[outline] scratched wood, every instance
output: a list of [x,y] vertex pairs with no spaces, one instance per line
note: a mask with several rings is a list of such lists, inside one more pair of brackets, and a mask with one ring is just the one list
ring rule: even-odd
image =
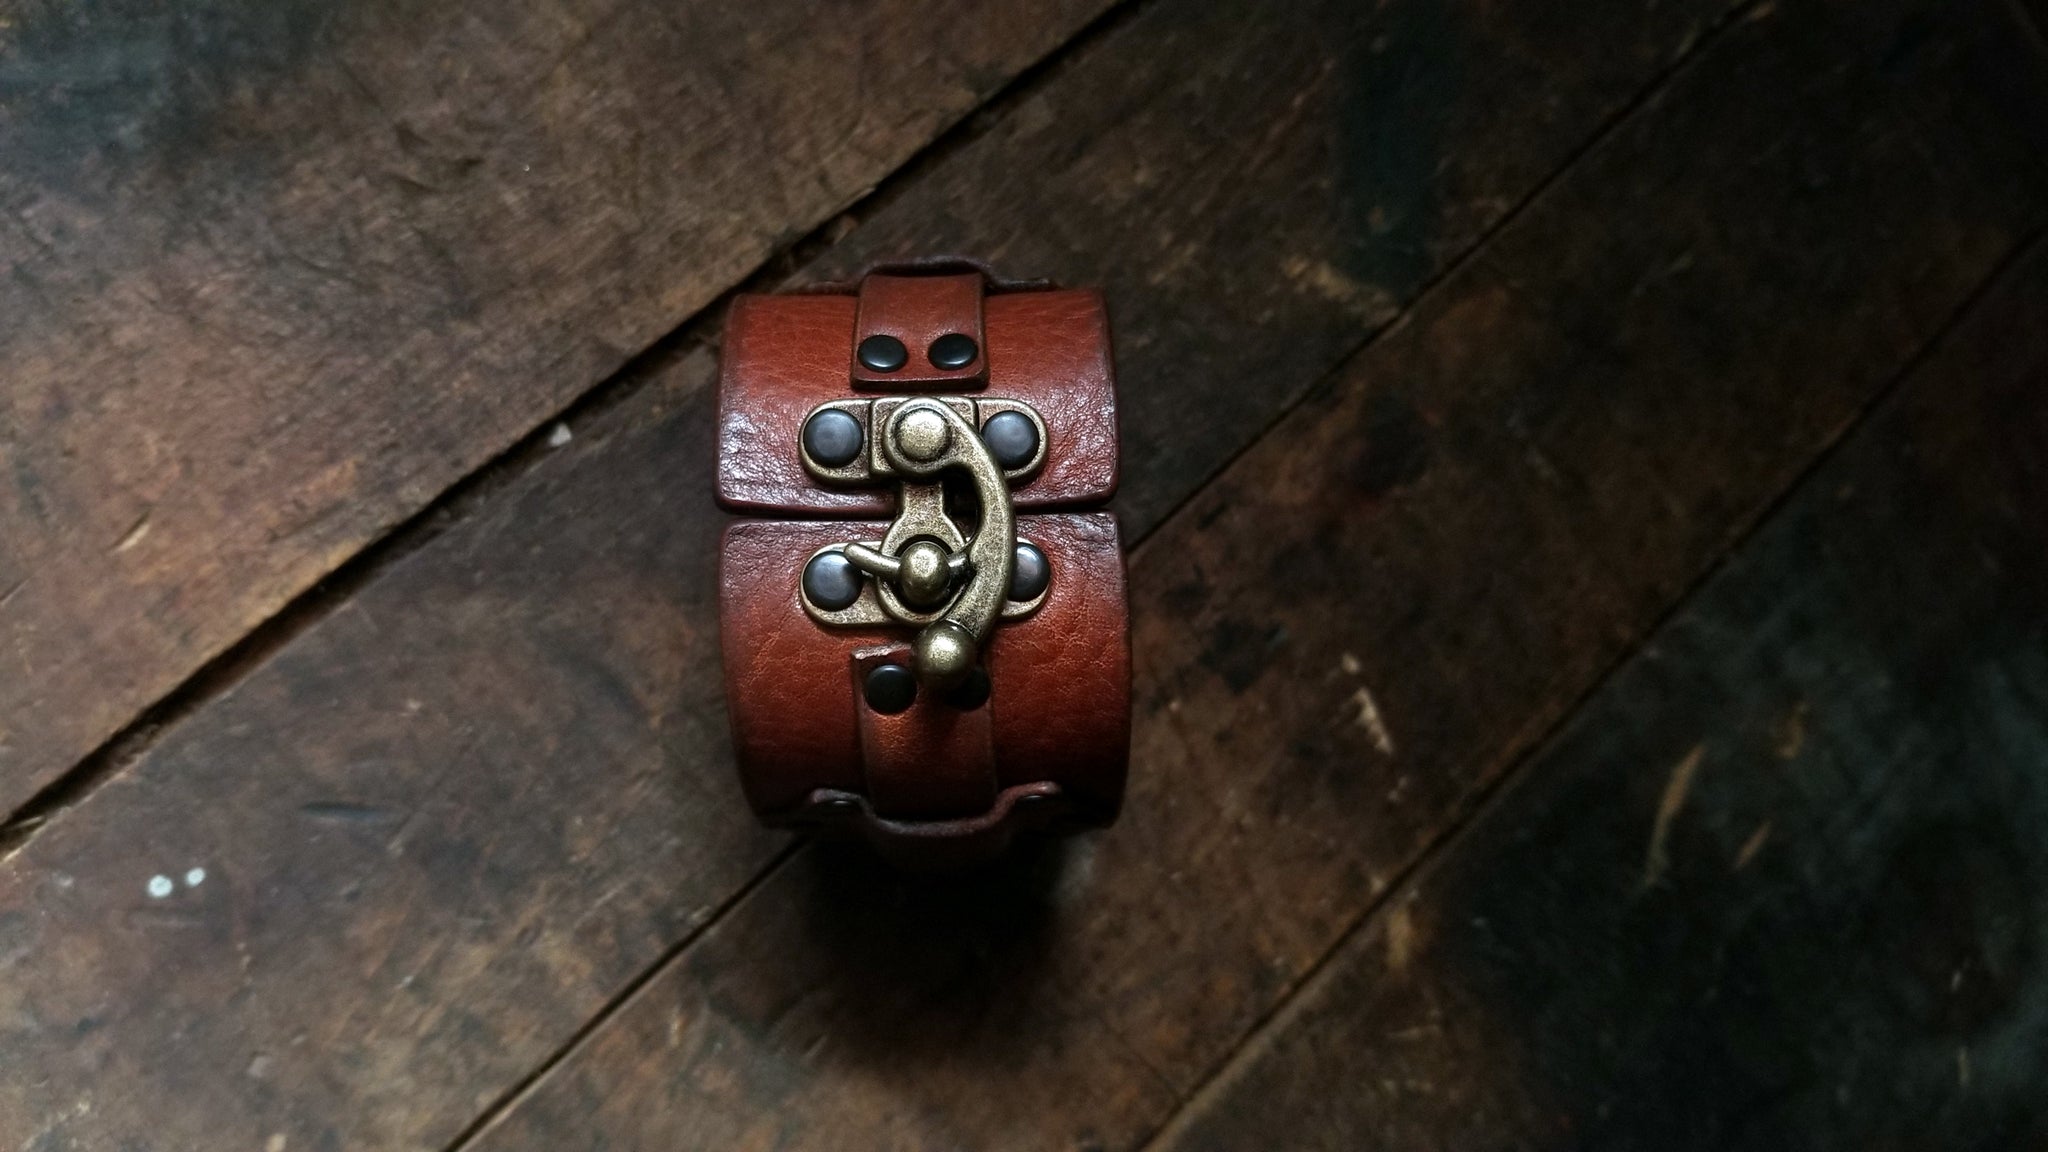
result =
[[[1681,75],[1389,332],[1145,543],[1132,567],[1138,707],[1132,800],[1116,830],[978,882],[915,886],[826,852],[802,852],[686,948],[479,1139],[481,1149],[782,1148],[1128,1148],[1143,1143],[1510,763],[1554,725],[1922,350],[2039,222],[2048,172],[2043,58],[2016,34],[2010,7],[1994,2],[1777,7],[1709,42]],[[1277,1124],[1253,1121],[1214,1147],[1289,1147]],[[1540,872],[1545,842],[1528,842],[1513,871]]]
[[1677,617],[1619,672],[1418,885],[1393,897],[1159,1146],[1183,1150],[1411,1148],[2026,1148],[2048,1143],[2048,989],[2040,965],[2048,943],[2048,570],[2039,517],[2048,493],[2048,258],[2040,250]]
[[734,5],[640,0],[383,5],[268,0],[209,0],[180,4],[8,4],[0,15],[0,406],[0,623],[8,673],[0,681],[0,811],[9,811],[317,578],[501,450],[878,179],[1106,6],[1107,0],[977,5],[971,20],[932,0],[841,6],[830,20],[799,0]]
[[[659,366],[651,383],[454,529],[405,560],[0,866],[9,1029],[0,1033],[0,1067],[56,1073],[0,1079],[0,1133],[96,1148],[123,1138],[322,1147],[432,1146],[445,1140],[740,887],[780,841],[752,831],[730,779],[708,602],[717,522],[706,502],[708,357],[684,352]],[[1534,94],[1515,101],[1487,82],[1451,87],[1439,162],[1400,165],[1373,190],[1444,220],[1423,264],[1383,289],[1409,295],[1578,149],[1692,38],[1713,8],[1602,6],[1617,51],[1588,62],[1573,28],[1503,16],[1442,37],[1404,34],[1420,17],[1398,5],[1379,24],[1345,25],[1324,8],[1290,8],[1287,29],[1257,33],[1258,52],[1319,46],[1303,68],[1258,68],[1234,35],[1249,6],[1178,2],[1151,6],[985,136],[949,157],[826,257],[819,276],[907,243],[995,253],[1013,267],[1113,285],[1132,441],[1166,443],[1187,417],[1155,396],[1234,391],[1260,397],[1259,417],[1234,424],[1239,446],[1366,336],[1376,321],[1303,280],[1302,268],[1372,247],[1366,223],[1332,208],[1330,125],[1344,107],[1326,75],[1376,42],[1404,72],[1520,75]],[[1115,108],[1168,125],[1231,124],[1246,101],[1260,101],[1271,124],[1177,147],[1150,144],[1156,189],[1145,196],[1093,196],[1131,146]],[[1216,466],[1215,449],[1131,476],[1126,492],[1155,522]],[[1176,221],[1172,250],[1213,287],[1217,268],[1236,268],[1229,294],[1154,276],[1164,220]],[[1059,242],[1033,247],[1031,220],[1062,217]],[[1461,173],[1433,199],[1401,182],[1434,179]],[[1172,45],[1187,73],[1157,68],[1158,45]],[[1068,136],[1046,128],[1048,117],[1086,127]],[[157,875],[174,889],[160,902],[147,889]]]
[[[874,254],[968,250],[1008,268],[1105,289],[1118,335],[1123,487],[1116,506],[1128,534],[1143,536],[1372,332],[1382,327],[1624,107],[1734,5],[1725,0],[1654,4],[1596,3],[1570,13],[1516,4],[1485,11],[1406,1],[1369,6],[1333,0],[1275,6],[1229,0],[1174,0],[1136,20],[1095,56],[994,128],[986,145],[932,172],[915,198],[928,209],[875,220],[819,262],[822,274],[843,274]],[[1583,50],[1596,29],[1604,51]]]

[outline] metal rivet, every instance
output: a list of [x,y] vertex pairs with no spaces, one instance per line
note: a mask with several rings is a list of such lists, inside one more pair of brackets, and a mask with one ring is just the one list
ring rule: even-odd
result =
[[974,636],[958,623],[949,619],[942,619],[922,629],[913,644],[918,674],[923,681],[936,689],[948,689],[962,683],[976,665],[978,643]]
[[917,540],[904,547],[899,555],[900,567],[896,582],[899,594],[905,603],[916,609],[935,608],[944,602],[952,581],[952,570],[948,563],[950,553],[941,544],[928,540]]
[[951,440],[950,427],[939,412],[929,407],[920,406],[906,410],[894,422],[894,435],[897,449],[906,457],[914,461],[929,462],[938,458],[949,447]]
[[928,357],[933,366],[943,370],[959,370],[974,362],[979,353],[977,342],[966,334],[951,333],[938,337],[928,348]]
[[857,458],[863,446],[863,431],[858,420],[844,410],[829,408],[818,411],[807,420],[801,433],[805,450],[817,464],[830,468],[842,467]]
[[814,605],[826,611],[838,611],[849,607],[858,599],[862,584],[862,574],[840,551],[819,553],[808,562],[802,576],[803,593]]
[[915,702],[918,681],[909,668],[900,664],[886,663],[872,667],[864,679],[864,696],[867,704],[873,711],[883,714],[896,714],[905,711]]
[[1048,559],[1040,549],[1028,543],[1019,543],[1016,547],[1009,596],[1012,601],[1024,603],[1034,600],[1044,593],[1049,583],[1050,571]]
[[900,339],[886,334],[874,334],[862,340],[858,348],[857,356],[861,364],[872,371],[885,373],[897,371],[907,362],[907,350]]
[[980,707],[989,700],[991,693],[991,681],[984,667],[977,666],[963,683],[949,692],[946,697],[947,704],[961,711],[971,711]]
[[1029,418],[1016,411],[1002,411],[990,417],[983,427],[983,438],[998,464],[1006,470],[1013,470],[1028,465],[1038,452],[1039,438],[1037,427]]

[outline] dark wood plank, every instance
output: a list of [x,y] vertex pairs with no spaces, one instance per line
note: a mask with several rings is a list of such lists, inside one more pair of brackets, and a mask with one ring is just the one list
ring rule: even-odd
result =
[[2048,981],[2040,964],[2048,934],[2048,556],[2041,548],[2048,466],[2048,253],[2038,251],[1939,353],[1586,708],[1414,889],[1397,895],[1160,1145],[1175,1149],[1422,1147],[1727,1148],[2023,1148],[2048,1142]]
[[2032,32],[2037,41],[2048,47],[2048,0],[2022,0],[2023,9],[2030,24]]
[[1122,1148],[1139,1144],[1360,917],[1419,852],[1610,667],[1935,333],[2038,219],[2048,168],[2039,108],[2048,83],[1999,4],[1894,3],[1848,9],[1790,5],[1711,44],[1682,77],[1384,337],[1145,543],[1132,572],[1139,684],[1133,798],[1116,830],[982,883],[927,891],[822,852],[802,854],[694,943],[478,1142],[486,1150],[717,1147]]
[[[259,1146],[275,1133],[297,1148],[443,1141],[740,886],[777,842],[752,832],[730,778],[712,633],[706,357],[686,355],[465,522],[395,567],[80,807],[60,815],[0,870],[0,914],[14,913],[4,983],[23,1012],[0,1037],[0,1065],[55,1072],[0,1080],[0,1117],[47,1116],[69,1139],[102,1144],[139,1133]],[[1426,198],[1398,183],[1469,170],[1438,209],[1458,225],[1427,250],[1438,268],[1625,104],[1692,35],[1707,6],[1586,5],[1618,50],[1589,61],[1573,29],[1507,10],[1450,38],[1393,35],[1420,18],[1399,4],[1378,24],[1344,24],[1341,5],[1271,6],[1179,0],[1150,7],[996,129],[951,157],[854,234],[821,272],[903,243],[943,243],[1087,280],[1111,274],[1129,397],[1231,387],[1277,409],[1365,337],[1369,321],[1308,291],[1266,240],[1277,231],[1332,257],[1374,243],[1339,226],[1285,232],[1329,194],[1330,73],[1387,35],[1386,57],[1408,71],[1519,75],[1535,87],[1520,100],[1483,81],[1458,88],[1437,162],[1402,166],[1382,187],[1396,201]],[[1148,195],[1097,196],[1059,171],[1112,173],[1133,142],[1099,106],[1198,136],[1156,156]],[[1162,206],[1189,221],[1174,250],[1191,268],[1236,267],[1229,294],[1151,278]],[[1254,13],[1285,23],[1256,42],[1320,46],[1308,67],[1261,72],[1228,30],[1255,26]],[[1183,499],[1214,461],[1133,475],[1127,493],[1155,511]],[[1156,398],[1127,409],[1132,442],[1164,441],[1182,415]],[[1272,114],[1263,129],[1204,135],[1254,99]],[[1243,373],[1217,376],[1207,358],[1236,342]],[[1031,247],[1039,222],[1056,217],[1060,243]],[[1098,126],[1072,136],[1047,129],[1046,117]],[[177,885],[167,904],[146,895],[156,874]],[[1156,67],[1159,45],[1172,45],[1186,71]],[[209,871],[197,890],[177,878],[194,865]],[[1140,1114],[1107,1095],[1090,1107]]]
[[697,351],[666,373],[632,417],[596,422],[525,478],[527,482],[269,660],[259,672],[79,809],[55,819],[0,869],[0,1143],[50,1149],[260,1147],[279,1136],[292,1148],[439,1147],[769,859],[777,840],[751,827],[721,765],[729,755],[716,681],[714,516],[679,514],[678,476],[708,492],[710,355]]
[[734,5],[617,0],[388,5],[209,0],[200,4],[10,5],[0,56],[0,357],[8,378],[0,410],[0,623],[9,675],[0,680],[0,811],[11,809],[343,559],[511,443],[876,180],[1107,6],[1108,0],[978,6],[973,20],[934,0],[853,6],[828,19],[800,0]]
[[966,250],[1021,272],[1105,288],[1117,330],[1124,447],[1118,511],[1129,535],[1142,536],[1484,235],[1735,5],[1726,0],[1647,5],[1601,3],[1569,11],[1318,0],[1284,7],[1206,0],[1169,4],[1122,31],[1070,82],[1050,87],[993,130],[994,140],[934,172],[915,198],[923,208],[871,221],[818,263],[821,274],[843,274],[874,254]]

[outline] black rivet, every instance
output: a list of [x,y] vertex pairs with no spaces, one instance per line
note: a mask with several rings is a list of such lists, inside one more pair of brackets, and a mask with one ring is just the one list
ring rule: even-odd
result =
[[971,711],[980,707],[989,700],[991,693],[991,681],[984,667],[977,666],[965,681],[951,690],[946,697],[947,704],[962,711]]
[[859,421],[847,412],[836,408],[827,408],[814,413],[805,423],[802,432],[803,447],[815,462],[826,467],[835,468],[851,463],[859,454],[863,445],[863,432]]
[[897,371],[907,362],[907,350],[900,339],[886,334],[874,334],[862,340],[858,348],[857,356],[861,364],[873,371],[885,373]]
[[803,593],[816,606],[827,611],[839,611],[852,605],[858,598],[862,585],[862,574],[840,551],[819,553],[808,562],[802,576]]
[[974,362],[979,353],[977,342],[965,334],[951,333],[938,337],[928,348],[928,358],[935,367],[944,370],[955,370],[963,368]]
[[1041,550],[1029,543],[1018,543],[1016,547],[1008,598],[1019,603],[1033,601],[1047,589],[1050,576],[1049,561]]
[[883,714],[895,714],[905,711],[915,702],[917,683],[915,676],[909,668],[900,664],[886,663],[872,667],[864,679],[864,696],[867,704],[873,711]]
[[1036,425],[1027,417],[1016,411],[1002,411],[990,417],[983,427],[983,437],[997,463],[1007,471],[1028,465],[1039,449],[1039,435]]

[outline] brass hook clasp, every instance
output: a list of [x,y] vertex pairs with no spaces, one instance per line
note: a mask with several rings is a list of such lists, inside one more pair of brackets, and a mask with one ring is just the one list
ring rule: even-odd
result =
[[[806,469],[818,480],[835,485],[862,485],[893,481],[899,484],[899,508],[882,541],[853,541],[822,549],[808,560],[798,589],[807,612],[824,625],[867,628],[890,621],[920,628],[913,646],[918,680],[939,691],[957,685],[973,671],[981,650],[998,620],[1026,615],[1045,598],[1042,586],[1025,602],[1012,598],[1013,573],[1019,546],[1010,488],[1041,468],[1046,454],[1044,422],[1030,406],[1009,400],[921,396],[832,401],[808,414],[800,444]],[[984,427],[998,416],[1029,421],[1031,453],[1006,468],[984,437]],[[943,478],[947,472],[965,475],[980,511],[971,539],[946,512]]]

